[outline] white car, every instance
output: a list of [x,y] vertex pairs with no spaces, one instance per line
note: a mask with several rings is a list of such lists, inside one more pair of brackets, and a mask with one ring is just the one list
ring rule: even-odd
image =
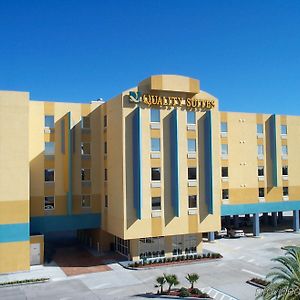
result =
[[244,231],[240,229],[230,229],[228,232],[228,236],[232,238],[237,238],[244,237],[245,235]]
[[222,227],[220,231],[216,231],[215,234],[215,238],[222,238],[226,237],[228,233],[226,228]]

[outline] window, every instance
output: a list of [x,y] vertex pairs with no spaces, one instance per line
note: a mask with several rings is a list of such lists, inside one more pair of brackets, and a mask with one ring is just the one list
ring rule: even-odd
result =
[[265,196],[265,189],[264,188],[260,188],[258,189],[259,195],[260,198],[264,198]]
[[53,142],[45,142],[45,155],[54,155],[55,153],[55,143]]
[[261,134],[259,135],[263,134],[264,130],[263,132],[263,124],[257,124],[257,134]]
[[104,154],[107,154],[107,142],[104,142]]
[[228,154],[228,145],[226,144],[222,144],[221,147],[221,152],[222,156],[227,156]]
[[152,197],[152,210],[161,210],[161,197]]
[[46,128],[54,128],[54,116],[52,115],[46,115],[45,118],[45,124],[44,124]]
[[90,195],[82,195],[81,198],[81,206],[87,208],[91,206],[91,202]]
[[195,125],[196,123],[196,115],[194,111],[187,111],[187,124],[191,125]]
[[259,144],[258,146],[257,144],[257,152],[259,157],[261,157],[265,154],[264,153],[263,145]]
[[90,127],[90,117],[81,117],[81,128],[85,129],[89,129]]
[[81,155],[90,155],[90,143],[81,143]]
[[151,168],[151,180],[154,181],[160,181],[160,168]]
[[107,126],[107,115],[104,115],[104,128],[108,127]]
[[283,196],[288,196],[289,195],[288,188],[289,187],[283,187]]
[[105,207],[108,207],[108,195],[105,195]]
[[44,209],[47,210],[53,210],[55,207],[55,197],[53,196],[45,196],[44,199]]
[[221,133],[227,133],[228,132],[227,123],[228,122],[221,122]]
[[282,175],[288,175],[288,166],[282,166]]
[[196,140],[194,139],[188,139],[188,152],[196,152]]
[[222,189],[222,199],[224,200],[228,200],[229,198],[229,190],[227,189]]
[[264,176],[264,166],[258,166],[258,176]]
[[151,151],[159,152],[160,150],[160,139],[158,138],[151,138]]
[[197,208],[197,196],[195,195],[189,195],[188,198],[188,208]]
[[188,180],[195,180],[197,179],[196,168],[194,167],[190,167],[192,168],[188,168]]
[[281,135],[287,135],[287,125],[281,125]]
[[91,174],[90,169],[81,169],[81,180],[84,181],[90,181],[91,179]]
[[155,123],[159,123],[160,121],[160,110],[158,109],[152,109],[154,108],[150,109],[150,122]]
[[221,175],[223,178],[227,178],[228,176],[228,167],[222,167],[221,170]]
[[108,179],[108,173],[106,167],[104,170],[104,180],[107,181]]
[[45,182],[54,182],[54,169],[45,169],[44,175],[45,177]]
[[286,156],[287,154],[288,156],[288,150],[287,145],[282,145],[282,155]]

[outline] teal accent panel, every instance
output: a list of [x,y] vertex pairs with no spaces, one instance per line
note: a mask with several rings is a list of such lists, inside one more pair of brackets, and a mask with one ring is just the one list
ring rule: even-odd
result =
[[277,187],[278,183],[277,182],[277,156],[276,137],[276,116],[274,113],[270,118],[270,146],[272,166],[272,185],[275,187]]
[[172,204],[175,216],[178,217],[180,216],[179,189],[180,184],[179,179],[179,160],[178,137],[178,112],[176,108],[172,111],[170,119],[170,146],[171,154],[170,152],[171,166],[171,194]]
[[53,216],[31,217],[30,220],[30,232],[36,234],[38,233],[43,234],[48,232],[63,231],[72,230],[85,229],[100,228],[101,224],[101,214],[83,214],[81,215],[71,215]]
[[286,211],[299,210],[300,208],[300,201],[287,201],[283,202],[269,202],[253,204],[249,204],[231,205],[230,204],[226,205],[221,205],[221,216],[236,215],[259,213],[275,212]]
[[72,191],[73,187],[72,178],[72,138],[71,119],[71,112],[69,112],[68,115],[68,180],[68,186],[67,199],[68,215],[72,215],[73,205],[72,201],[73,199],[73,195]]
[[19,223],[15,224],[1,224],[0,227],[0,243],[16,242],[27,241],[29,240],[29,223]]
[[209,214],[213,214],[214,209],[213,208],[213,197],[214,199],[213,190],[213,146],[212,139],[213,141],[212,134],[212,115],[211,111],[207,111],[205,115],[205,123],[204,127],[205,133],[204,149],[205,159],[205,198],[208,209]]
[[136,215],[138,219],[142,219],[142,161],[142,144],[141,121],[141,108],[137,107],[133,113],[132,124],[132,131],[133,163],[133,182],[134,186],[133,187],[134,195],[133,199],[134,203],[134,206],[136,210]]

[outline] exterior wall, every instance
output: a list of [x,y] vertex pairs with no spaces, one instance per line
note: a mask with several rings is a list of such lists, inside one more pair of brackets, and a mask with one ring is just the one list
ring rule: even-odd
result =
[[14,271],[29,270],[29,193],[28,138],[28,93],[20,92],[0,92],[0,192],[0,273],[4,273]]
[[[30,111],[29,132],[30,166],[31,216],[38,226],[32,226],[35,231],[41,229],[41,225],[46,228],[45,216],[50,217],[54,217],[69,216],[69,223],[77,225],[79,220],[76,215],[100,214],[100,191],[98,183],[98,179],[101,171],[100,163],[100,159],[97,154],[100,146],[100,140],[96,138],[100,131],[99,127],[100,121],[99,117],[100,113],[99,103],[85,104],[40,102],[30,101],[29,105]],[[54,131],[50,133],[44,132],[44,121],[45,115],[53,115],[55,124]],[[48,168],[55,168],[55,183],[44,183],[44,170]],[[55,208],[52,210],[44,210],[44,196],[55,196]],[[45,156],[45,142],[55,142],[55,155],[51,156]],[[91,155],[83,158],[81,154],[81,142],[88,142],[91,146]],[[84,183],[81,180],[81,168],[85,168],[90,169],[91,176],[91,180]],[[90,207],[82,207],[81,202],[81,195],[90,195],[91,199],[91,203]],[[81,117],[90,117],[90,129],[81,129]],[[58,227],[49,228],[49,230],[59,230]]]
[[[273,124],[271,115],[260,114],[221,112],[221,121],[228,123],[228,130],[227,137],[220,137],[221,143],[228,143],[228,160],[221,160],[221,165],[229,167],[229,177],[228,182],[221,182],[222,189],[229,189],[229,201],[225,201],[224,205],[232,205],[259,204],[261,201],[272,204],[280,202],[287,202],[283,200],[283,186],[289,186],[289,194],[288,201],[299,201],[300,198],[298,168],[299,161],[297,157],[299,146],[300,118],[295,116],[274,116],[275,128],[275,136],[271,137]],[[256,124],[264,124],[264,132],[262,137],[257,137]],[[258,159],[257,152],[257,145],[263,145],[264,151],[264,155],[263,159]],[[281,146],[288,145],[288,159],[282,159]],[[258,166],[264,166],[264,179],[261,181],[258,180]],[[283,180],[282,169],[283,164],[288,166],[288,180]],[[287,137],[281,137],[281,125],[287,125],[288,131]],[[259,200],[258,193],[258,188],[265,188],[265,199]],[[272,157],[272,143],[275,143],[275,162]],[[289,204],[286,203],[278,208],[285,207],[285,210],[289,210]]]

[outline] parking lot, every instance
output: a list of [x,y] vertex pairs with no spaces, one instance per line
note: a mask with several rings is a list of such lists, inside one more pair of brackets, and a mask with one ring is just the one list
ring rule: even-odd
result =
[[0,299],[125,299],[144,299],[143,293],[157,291],[154,287],[155,278],[165,273],[176,273],[182,286],[188,286],[188,282],[184,278],[187,273],[196,272],[201,276],[196,286],[210,292],[217,299],[230,299],[251,300],[255,298],[256,288],[245,283],[247,279],[254,277],[264,277],[274,264],[269,259],[283,254],[281,247],[287,245],[300,245],[300,235],[296,233],[283,231],[264,233],[259,238],[251,237],[236,239],[221,239],[211,243],[204,243],[204,248],[215,252],[219,252],[225,257],[221,260],[195,264],[162,267],[148,270],[133,271],[122,268],[118,263],[107,265],[113,270],[108,272],[94,273],[66,277],[57,266],[35,267],[31,273],[22,273],[6,276],[0,276],[0,282],[15,278],[42,277],[52,277],[48,283],[12,287],[0,288]]

